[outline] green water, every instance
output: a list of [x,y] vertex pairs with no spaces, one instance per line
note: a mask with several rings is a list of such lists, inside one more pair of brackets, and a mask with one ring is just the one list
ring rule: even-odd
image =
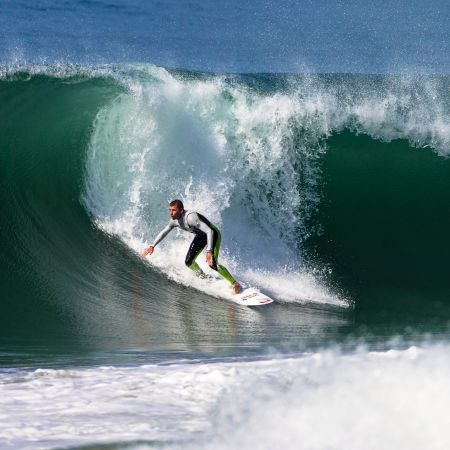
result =
[[[5,351],[4,362],[15,353],[36,355],[54,354],[93,355],[94,359],[115,353],[121,361],[139,357],[140,352],[186,355],[207,354],[254,354],[275,349],[286,351],[313,348],[332,342],[357,342],[362,335],[368,340],[400,335],[446,334],[449,314],[450,269],[450,210],[448,200],[450,189],[450,160],[430,148],[415,148],[406,140],[384,141],[346,129],[337,131],[322,141],[326,149],[315,160],[320,182],[316,187],[320,200],[308,223],[312,232],[301,244],[306,267],[319,267],[323,283],[349,300],[353,307],[343,310],[329,305],[280,303],[255,311],[217,300],[201,292],[170,281],[161,273],[144,264],[121,240],[98,229],[81,202],[84,185],[85,157],[98,112],[125,90],[113,79],[85,76],[59,77],[19,75],[0,81],[0,120],[1,126],[0,157],[0,252],[1,294],[0,334]],[[285,78],[248,76],[230,81],[272,95],[278,89],[287,90],[290,82]],[[307,121],[297,131],[306,135],[314,130]]]
[[356,299],[356,314],[365,320],[408,321],[412,316],[416,319],[442,317],[445,321],[449,315],[450,269],[450,255],[447,250],[450,246],[450,212],[448,194],[450,190],[450,159],[439,156],[432,150],[412,149],[406,141],[399,140],[388,143],[378,142],[364,135],[356,136],[348,131],[331,137],[328,141],[329,149],[321,162],[323,172],[322,201],[316,220],[322,224],[322,234],[309,242],[311,254],[333,267],[333,271],[343,287]]

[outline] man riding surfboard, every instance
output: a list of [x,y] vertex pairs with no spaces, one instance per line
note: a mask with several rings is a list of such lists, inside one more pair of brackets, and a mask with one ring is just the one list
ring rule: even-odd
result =
[[142,254],[143,257],[152,254],[157,244],[162,241],[173,228],[177,227],[185,231],[195,234],[195,236],[186,255],[185,264],[199,276],[203,277],[205,274],[195,261],[200,252],[206,247],[206,261],[209,266],[220,274],[224,278],[231,283],[232,291],[233,295],[239,293],[242,289],[241,285],[237,282],[224,266],[218,264],[218,256],[221,240],[221,235],[218,229],[202,215],[193,211],[186,211],[181,200],[176,199],[170,202],[169,207],[170,220],[167,226],[158,234],[153,243]]

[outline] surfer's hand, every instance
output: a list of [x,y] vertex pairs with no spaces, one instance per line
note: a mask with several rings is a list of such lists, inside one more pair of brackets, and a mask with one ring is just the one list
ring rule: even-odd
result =
[[150,254],[151,256],[152,252],[153,254],[154,248],[153,246],[149,246],[147,249],[146,248],[142,254],[142,257],[144,257]]
[[213,252],[211,251],[207,251],[206,256],[206,261],[209,266],[212,267],[213,263]]

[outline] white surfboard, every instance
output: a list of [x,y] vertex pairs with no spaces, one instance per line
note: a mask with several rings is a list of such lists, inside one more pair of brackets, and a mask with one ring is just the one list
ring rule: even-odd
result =
[[259,306],[269,304],[275,301],[264,294],[253,288],[244,288],[240,293],[233,295],[230,294],[230,299],[234,302],[241,305],[250,306]]

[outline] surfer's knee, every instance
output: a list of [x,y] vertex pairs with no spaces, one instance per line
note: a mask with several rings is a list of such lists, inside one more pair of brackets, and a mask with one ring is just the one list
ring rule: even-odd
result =
[[185,260],[185,264],[188,268],[189,267],[195,262],[196,256],[194,252],[190,251],[186,254]]

